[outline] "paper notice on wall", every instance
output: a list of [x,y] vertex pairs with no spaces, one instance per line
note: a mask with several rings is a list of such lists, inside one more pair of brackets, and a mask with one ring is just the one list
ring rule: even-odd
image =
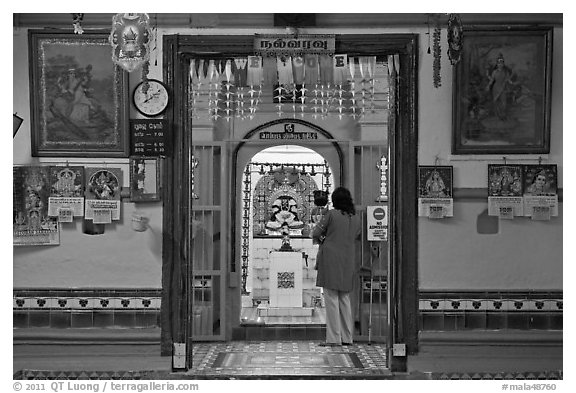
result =
[[[506,213],[508,209],[512,209],[513,216],[523,216],[524,212],[523,205],[523,197],[506,197],[488,196],[488,212],[489,216],[501,216],[501,214],[507,215],[510,213]],[[501,212],[501,208],[505,208]]]
[[532,212],[531,216],[532,220],[548,221],[550,220],[551,212],[551,208],[548,206],[533,206],[532,208]]
[[104,210],[108,210],[110,213],[111,220],[115,221],[120,219],[120,200],[88,200],[87,198],[86,203],[85,218],[92,220],[99,219],[103,219]]
[[96,224],[110,224],[112,221],[112,210],[110,209],[104,209],[96,208],[98,209],[93,209],[93,223]]
[[48,208],[48,214],[52,217],[58,217],[60,209],[72,210],[74,216],[82,216],[84,213],[84,168],[77,166],[54,166],[49,168],[50,174],[50,194]]
[[[533,216],[534,208],[548,207],[549,215],[553,217],[558,217],[558,195],[544,196],[532,196],[524,195],[524,216]],[[546,209],[535,209],[541,211]]]
[[514,208],[511,206],[504,206],[504,205],[498,207],[498,217],[501,219],[505,219],[510,220],[514,219]]
[[48,212],[49,216],[55,217],[60,215],[60,210],[70,210],[73,214],[73,216],[84,216],[84,197],[49,197],[49,201]]
[[435,219],[447,217],[453,217],[453,198],[418,198],[418,213],[419,217],[428,217],[432,219]]
[[48,167],[33,166],[17,166],[13,168],[13,246],[47,245],[59,245],[59,225],[55,218],[49,217],[48,212],[48,199],[50,191],[50,183]]
[[70,223],[68,222],[73,222],[74,213],[72,209],[66,208],[60,208],[58,211],[58,222],[63,223],[63,222]]
[[92,220],[106,220],[107,214],[102,210],[110,210],[111,220],[115,221],[120,219],[120,206],[122,178],[122,170],[119,168],[85,168],[87,181],[85,193],[86,198],[85,203],[85,218]]

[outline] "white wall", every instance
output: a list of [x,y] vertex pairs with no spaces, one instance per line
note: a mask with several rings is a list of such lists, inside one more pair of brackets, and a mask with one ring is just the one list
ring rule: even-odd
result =
[[[563,211],[561,203],[559,215],[548,222],[533,221],[528,218],[516,218],[510,222],[501,220],[498,233],[493,235],[481,235],[476,232],[477,217],[487,208],[487,201],[456,200],[454,208],[454,218],[439,220],[419,219],[419,285],[421,289],[452,289],[456,290],[479,289],[562,289],[563,263],[562,253]],[[502,155],[474,156],[455,156],[451,155],[452,93],[452,68],[443,48],[441,69],[442,86],[434,89],[432,81],[432,66],[433,56],[426,53],[428,45],[426,35],[421,35],[419,62],[419,147],[418,160],[420,165],[434,165],[436,156],[440,159],[439,165],[454,165],[454,188],[487,188],[487,163],[503,163]],[[563,188],[563,125],[562,121],[563,91],[563,29],[555,29],[553,51],[551,138],[550,155],[507,155],[507,163],[537,164],[540,156],[543,163],[553,163],[558,165],[559,187]]]
[[[77,218],[73,224],[62,224],[59,246],[14,247],[13,256],[13,286],[17,288],[38,287],[67,288],[73,287],[84,288],[161,288],[162,242],[162,213],[161,202],[139,204],[123,201],[121,205],[121,221],[106,225],[105,233],[101,235],[88,235],[83,233],[81,221]],[[13,98],[13,110],[25,120],[13,141],[13,165],[63,165],[67,160],[63,158],[43,158],[31,157],[29,90],[27,36],[27,29],[14,29]],[[129,181],[128,159],[84,159],[70,158],[68,163],[92,167],[97,166],[120,167],[123,171],[125,188]],[[150,228],[144,232],[135,232],[131,226],[131,215],[136,210],[149,219]]]
[[[562,289],[562,215],[548,223],[534,222],[523,218],[501,224],[497,235],[480,235],[476,233],[476,217],[487,207],[484,201],[455,202],[455,218],[434,222],[420,218],[418,225],[419,283],[420,289]],[[121,223],[107,226],[105,235],[91,236],[82,234],[80,224],[62,231],[61,246],[14,249],[14,287],[161,287],[161,228],[162,212],[159,203],[140,208],[150,217],[152,229],[142,233],[133,232],[130,227],[131,203],[124,203]],[[435,89],[432,84],[432,56],[427,54],[427,29],[421,27],[410,29],[405,28],[383,29],[310,29],[307,33],[416,33],[420,34],[418,123],[419,127],[419,145],[418,162],[423,165],[433,164],[437,155],[442,165],[454,165],[454,187],[459,188],[486,188],[486,167],[489,162],[501,162],[501,157],[455,157],[451,155],[452,94],[451,69],[443,46],[442,61],[442,87]],[[13,164],[36,164],[43,161],[31,157],[30,142],[27,33],[26,29],[14,29],[13,110],[26,120],[13,142]],[[551,154],[542,157],[545,163],[557,163],[559,167],[559,187],[563,185],[562,124],[562,51],[563,29],[554,29],[554,42]],[[189,29],[159,31],[165,34],[255,34],[255,30]],[[158,55],[158,66],[151,65],[150,76],[161,80],[162,55]],[[536,163],[539,156],[522,156],[522,163]],[[260,29],[257,33],[278,32],[273,29]],[[131,75],[132,88],[140,76]],[[127,160],[116,160],[120,165],[127,168]]]

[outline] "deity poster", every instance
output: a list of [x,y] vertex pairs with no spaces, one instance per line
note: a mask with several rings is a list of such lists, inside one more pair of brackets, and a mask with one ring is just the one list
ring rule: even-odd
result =
[[50,174],[50,192],[48,208],[49,217],[59,217],[59,221],[63,222],[70,221],[76,216],[84,216],[84,168],[79,166],[69,167],[71,166],[53,166],[49,168]]
[[60,240],[58,223],[56,219],[50,218],[48,214],[48,200],[50,192],[50,179],[48,167],[32,166],[20,166],[13,168],[13,243],[15,246],[36,245],[58,245]]
[[523,189],[523,169],[522,165],[510,165],[488,164],[488,214],[491,216],[498,216],[504,219],[511,219],[515,216],[523,216],[524,212],[522,195]]
[[557,165],[553,164],[524,165],[524,215],[541,219],[549,219],[550,216],[558,216],[558,188]]
[[92,220],[96,223],[108,223],[120,219],[120,212],[122,180],[122,172],[121,168],[85,168],[86,179],[85,192],[85,218]]
[[453,217],[453,166],[419,166],[418,175],[419,173],[419,197],[418,202],[419,216],[422,217],[436,218]]

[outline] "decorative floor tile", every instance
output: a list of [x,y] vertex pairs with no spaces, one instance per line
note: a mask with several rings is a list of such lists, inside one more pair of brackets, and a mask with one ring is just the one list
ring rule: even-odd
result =
[[186,375],[211,376],[284,376],[288,375],[337,377],[356,376],[379,376],[390,375],[386,362],[386,348],[384,344],[376,344],[370,345],[361,343],[350,346],[326,347],[318,346],[322,342],[301,341],[257,342],[256,343],[244,342],[212,343],[194,343],[192,369],[188,371]]

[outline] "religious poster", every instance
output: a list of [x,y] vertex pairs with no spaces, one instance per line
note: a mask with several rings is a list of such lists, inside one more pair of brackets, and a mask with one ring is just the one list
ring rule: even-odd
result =
[[75,216],[84,216],[84,168],[79,166],[69,167],[71,166],[53,166],[49,167],[50,179],[50,193],[48,207],[48,214],[52,217],[58,217],[59,222],[71,222]]
[[523,189],[523,169],[521,165],[510,165],[488,164],[488,214],[491,216],[497,216],[504,219],[512,219],[516,216],[523,216],[524,213],[522,193]]
[[86,168],[85,205],[86,203],[85,214],[85,218],[94,221],[94,223],[99,223],[103,224],[120,219],[120,203],[122,183],[122,172],[121,168]]
[[420,217],[438,218],[449,217],[453,217],[453,166],[419,166],[418,175],[419,173],[419,190],[418,209]]
[[558,188],[557,165],[553,164],[524,165],[524,215],[534,219],[547,220],[552,216],[558,216]]
[[159,160],[155,158],[139,157],[130,157],[130,198],[132,202],[139,202],[156,201],[160,200],[159,171]]
[[57,220],[49,217],[48,212],[48,200],[50,192],[50,187],[49,168],[37,166],[21,166],[13,168],[13,243],[15,246],[38,245],[59,245],[59,228]]

